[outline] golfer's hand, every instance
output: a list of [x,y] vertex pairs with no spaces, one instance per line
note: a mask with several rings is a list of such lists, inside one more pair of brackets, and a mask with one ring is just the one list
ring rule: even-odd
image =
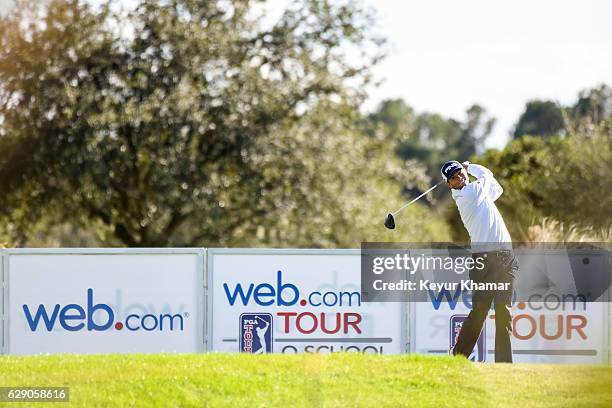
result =
[[462,164],[462,165],[467,171],[467,168],[470,163],[469,161],[464,161]]

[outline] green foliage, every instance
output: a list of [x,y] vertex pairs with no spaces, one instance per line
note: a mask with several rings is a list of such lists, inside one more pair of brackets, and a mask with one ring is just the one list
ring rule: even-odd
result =
[[[490,135],[496,120],[490,117],[484,108],[478,105],[470,106],[466,112],[466,120],[462,122],[433,113],[422,113],[418,114],[401,99],[384,100],[375,111],[369,115],[365,126],[370,133],[376,128],[390,140],[397,143],[397,154],[401,159],[421,165],[424,169],[425,182],[418,184],[407,184],[404,192],[407,198],[415,196],[426,190],[428,186],[439,180],[440,168],[441,164],[450,159],[465,160],[483,150],[485,140]],[[456,208],[451,198],[447,188],[443,186],[430,193],[436,205],[432,209],[434,216],[424,221],[431,231],[425,235],[441,241],[469,242],[469,237],[463,227]],[[400,217],[410,220],[420,220],[421,218],[403,213]],[[412,242],[417,240],[413,238],[405,241]]]
[[445,118],[438,114],[425,112],[418,114],[401,99],[383,101],[379,106],[376,111],[369,115],[369,128],[380,127],[382,132],[398,143],[398,156],[405,160],[417,160],[425,165],[429,176],[434,180],[438,179],[440,165],[451,158],[463,160],[481,151],[486,139],[491,133],[495,120],[489,116],[485,109],[478,105],[473,105],[466,110],[466,117],[463,122],[453,119]]
[[[612,178],[612,130],[612,91],[605,85],[581,92],[576,103],[565,108],[549,101],[530,101],[515,128],[514,139],[503,151],[489,150],[484,155],[471,157],[471,161],[485,165],[491,169],[504,188],[504,194],[496,203],[514,240],[527,241],[548,236],[565,236],[584,239],[595,237],[607,237],[612,226],[609,215],[612,204],[612,193],[606,182]],[[454,241],[465,242],[469,239],[455,207],[444,212]],[[545,227],[557,226],[559,231],[548,233]]]
[[521,115],[515,127],[513,134],[514,139],[518,139],[526,135],[541,136],[549,136],[561,134],[564,129],[564,118],[562,109],[556,102],[548,101],[532,100],[527,103],[524,111]]
[[[438,222],[424,206],[415,206],[401,215],[406,219],[395,232],[386,230],[382,224],[386,212],[402,206],[401,185],[425,185],[429,181],[418,164],[411,162],[401,163],[394,155],[395,143],[382,133],[365,138],[360,132],[358,112],[348,106],[324,104],[307,115],[304,120],[292,127],[281,125],[259,157],[257,165],[275,188],[270,196],[260,202],[262,213],[267,208],[273,208],[257,230],[260,244],[271,246],[285,245],[326,247],[359,246],[362,241],[392,240],[419,241],[441,240],[448,236],[443,222]],[[275,182],[280,174],[283,183]]]
[[[251,1],[142,1],[131,13],[113,13],[108,3],[94,8],[86,1],[54,0],[47,3],[20,2],[14,13],[0,20],[0,187],[5,193],[0,202],[5,234],[20,246],[32,241],[32,237],[53,232],[64,223],[93,231],[101,244],[136,246],[196,245],[355,246],[362,240],[378,237],[385,209],[400,203],[400,186],[417,178],[409,175],[415,164],[401,170],[389,147],[395,145],[376,136],[367,138],[352,124],[358,121],[357,109],[370,76],[370,68],[380,57],[381,40],[370,33],[371,16],[352,3],[342,4],[305,0],[294,3],[272,27],[264,29]],[[415,240],[432,239],[421,219],[404,232]],[[346,55],[359,51],[358,64]],[[92,242],[89,234],[78,242]],[[409,177],[398,177],[405,170]]]
[[[589,133],[573,134],[565,138],[555,137],[543,138],[526,136],[511,143],[502,151],[491,150],[481,157],[474,160],[490,168],[504,189],[504,193],[497,203],[513,239],[525,241],[530,239],[529,227],[539,223],[546,217],[581,228],[588,228],[596,234],[609,231],[611,225],[610,212],[612,205],[612,195],[608,182],[612,177],[612,132],[609,127],[601,126]],[[458,217],[450,218],[455,236],[463,228]]]
[[[431,113],[417,113],[401,100],[386,100],[367,118],[358,112],[374,66],[382,56],[384,41],[372,33],[373,17],[353,1],[296,0],[276,22],[263,22],[258,1],[140,0],[131,11],[118,11],[108,2],[78,0],[20,1],[11,14],[0,17],[0,190],[0,241],[10,245],[71,246],[241,246],[354,247],[367,240],[430,241],[467,238],[456,211],[442,188],[432,196],[445,204],[430,208],[423,201],[398,216],[398,230],[388,231],[382,227],[383,217],[438,179],[440,163],[451,158],[480,161],[494,169],[507,191],[499,202],[515,239],[528,236],[527,228],[545,216],[573,226],[608,229],[610,140],[612,92],[606,85],[582,92],[575,106],[560,107],[548,102],[531,102],[516,127],[521,137],[501,152],[491,151],[477,159],[495,123],[482,106],[471,105],[462,121]],[[566,137],[532,138],[524,134],[547,135],[563,133]]]
[[542,207],[549,197],[545,196],[541,188],[542,181],[546,179],[549,172],[548,167],[551,161],[558,160],[562,141],[557,138],[543,138],[526,136],[519,141],[512,141],[503,151],[489,150],[478,162],[491,169],[504,189],[502,197],[497,201],[497,205],[514,240],[524,240],[527,235],[527,227],[544,214]]
[[574,223],[583,227],[591,227],[598,231],[607,231],[612,225],[610,210],[612,206],[612,191],[608,181],[612,179],[612,127],[608,125],[595,127],[592,131],[572,135],[565,142],[563,148],[560,152],[560,161],[550,163],[549,168],[550,182],[544,184],[543,192],[548,198],[545,208],[546,213],[561,221]]
[[608,121],[612,118],[612,88],[602,83],[600,86],[580,92],[578,100],[569,110],[573,125],[574,131],[587,131],[593,127],[599,125],[603,122]]
[[603,83],[597,87],[581,91],[576,102],[569,106],[562,106],[552,101],[533,100],[528,102],[513,131],[513,138],[518,139],[525,135],[540,136],[564,135],[568,133],[581,133],[592,132],[594,128],[612,119],[612,89]]

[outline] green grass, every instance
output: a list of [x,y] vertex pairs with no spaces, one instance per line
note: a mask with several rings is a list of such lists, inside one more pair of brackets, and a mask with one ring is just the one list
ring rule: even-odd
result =
[[[66,355],[17,357],[5,356],[0,358],[0,386],[70,386],[70,403],[32,404],[27,406],[126,407],[130,406],[163,407],[211,406],[322,407],[463,407],[525,407],[612,406],[612,366],[514,365],[473,364],[461,358],[422,356],[367,356],[352,354],[317,355],[311,354],[287,356],[279,355],[211,354],[113,355],[88,356]],[[25,404],[9,404],[14,407]]]

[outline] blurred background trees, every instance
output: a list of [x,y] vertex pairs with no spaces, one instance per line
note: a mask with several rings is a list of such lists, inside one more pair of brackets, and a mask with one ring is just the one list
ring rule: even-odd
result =
[[[595,88],[581,92],[573,105],[563,107],[551,102],[529,101],[515,128],[515,139],[502,150],[490,150],[471,159],[490,168],[506,191],[497,203],[513,239],[521,241],[540,240],[539,233],[552,237],[574,239],[581,237],[592,240],[609,241],[612,237],[612,188],[608,182],[612,177],[612,92],[605,84]],[[454,239],[465,240],[466,236],[457,213],[449,208],[447,215]]]
[[507,187],[499,206],[506,219],[506,223],[513,237],[524,241],[534,239],[532,226],[539,225],[543,219],[555,220],[566,226],[587,232],[592,236],[608,241],[612,227],[611,209],[612,205],[612,190],[608,182],[612,176],[612,133],[609,121],[596,126],[591,130],[568,134],[564,139],[558,136],[544,139],[540,137],[530,136],[513,142],[502,151],[489,151],[479,160],[494,171],[500,183]]
[[[129,13],[113,10],[110,3],[94,7],[89,2],[53,0],[47,3],[22,2],[0,22],[0,102],[2,107],[0,137],[0,186],[4,192],[0,204],[5,236],[16,245],[48,244],[73,245],[92,244],[130,246],[202,245],[353,246],[373,236],[367,228],[382,219],[381,206],[401,203],[400,188],[405,182],[427,182],[418,178],[420,165],[414,162],[404,167],[393,155],[394,142],[377,134],[367,137],[354,124],[372,66],[380,59],[383,41],[370,33],[371,16],[349,3],[299,0],[272,27],[264,27],[252,1],[144,1]],[[84,237],[67,231],[90,231]],[[346,57],[353,51],[359,58]]]
[[513,132],[513,140],[504,150],[484,150],[496,120],[480,104],[467,107],[464,118],[446,118],[434,112],[417,112],[402,100],[385,100],[372,112],[363,112],[361,105],[372,81],[372,69],[384,56],[385,40],[375,35],[373,15],[354,2],[297,0],[272,24],[262,14],[259,1],[140,1],[127,11],[111,3],[77,0],[21,1],[11,13],[0,18],[0,190],[0,236],[11,246],[211,246],[357,247],[361,241],[468,241],[455,208],[443,188],[405,213],[399,229],[391,232],[381,227],[385,214],[438,180],[440,163],[450,158],[480,162],[493,169],[506,191],[498,203],[514,239],[532,239],[537,228],[566,225],[599,234],[609,231],[611,139],[612,90],[605,85],[581,92],[573,106],[563,106],[551,101],[529,101]]
[[565,129],[563,113],[562,109],[554,101],[546,101],[534,100],[528,102],[515,127],[513,134],[513,139],[518,139],[526,135],[537,135],[542,137],[556,135]]

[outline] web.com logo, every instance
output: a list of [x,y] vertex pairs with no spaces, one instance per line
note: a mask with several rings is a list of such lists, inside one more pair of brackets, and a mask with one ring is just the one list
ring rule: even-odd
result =
[[124,322],[116,321],[115,314],[112,307],[105,303],[94,303],[94,291],[90,287],[87,291],[86,306],[72,303],[64,305],[56,304],[52,307],[48,308],[41,304],[33,312],[26,303],[22,306],[27,324],[32,332],[38,331],[40,327],[50,332],[58,326],[65,330],[74,332],[82,330],[94,331],[119,330],[127,329],[129,331],[184,331],[184,318],[188,317],[188,313],[180,314],[173,314],[167,313],[155,314],[149,313],[144,315],[133,313],[126,316]]
[[265,282],[256,284],[252,283],[247,284],[237,283],[232,289],[228,283],[223,283],[223,288],[228,302],[230,306],[240,303],[244,306],[248,305],[252,302],[259,306],[270,306],[289,307],[298,304],[303,307],[305,306],[318,307],[352,307],[361,305],[361,295],[359,291],[326,291],[318,290],[302,293],[295,284],[284,282],[282,271],[277,271],[276,280],[275,284]]

